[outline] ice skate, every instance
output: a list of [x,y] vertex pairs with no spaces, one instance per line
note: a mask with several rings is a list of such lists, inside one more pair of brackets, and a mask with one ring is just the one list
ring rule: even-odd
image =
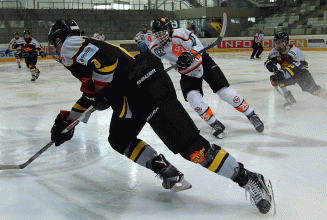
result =
[[251,56],[250,59],[250,60],[254,60],[255,58]]
[[254,111],[248,115],[247,116],[247,117],[253,125],[255,127],[256,131],[260,133],[263,132],[264,128],[264,124],[263,123],[260,119],[255,113]]
[[261,57],[257,56],[256,55],[256,59],[261,59]]
[[221,139],[225,138],[228,134],[228,133],[225,128],[225,127],[220,121],[216,120],[213,124],[209,125],[212,127],[212,133],[211,131],[212,136],[216,138]]
[[38,79],[40,74],[39,68],[38,70],[36,67],[35,72],[35,78]]
[[36,79],[35,75],[32,75],[31,81],[35,81]]
[[21,64],[18,64],[18,68],[21,68]]
[[287,102],[283,105],[286,110],[294,109],[296,106],[296,101],[291,92],[292,91],[288,91],[284,93],[284,98],[285,98]]
[[193,186],[185,180],[184,179],[184,174],[182,173],[175,167],[168,162],[162,154],[160,154],[147,163],[147,167],[155,172],[159,178],[163,180],[162,186],[166,189],[170,189],[176,192],[184,190],[189,189]]
[[273,192],[272,187],[270,180],[267,179],[265,180],[262,174],[256,173],[251,172],[245,169],[244,168],[243,164],[240,164],[240,170],[238,175],[235,179],[234,181],[236,182],[250,194],[250,199],[252,204],[255,205],[262,214],[266,214],[271,210],[272,210],[272,214],[275,214],[276,210],[275,209],[275,204]]

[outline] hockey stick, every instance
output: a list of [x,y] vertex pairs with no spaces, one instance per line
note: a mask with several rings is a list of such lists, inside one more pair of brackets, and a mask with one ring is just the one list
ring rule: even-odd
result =
[[[222,40],[225,34],[227,26],[227,17],[226,13],[223,13],[223,27],[222,25],[220,36],[211,44],[194,54],[193,54],[187,58],[189,59],[187,60],[192,59],[198,55],[219,44]],[[176,64],[175,64],[164,70],[167,72],[176,67]],[[219,29],[220,28],[214,27],[214,29],[218,31]]]
[[[24,163],[19,165],[0,165],[0,170],[13,169],[23,169],[32,162],[39,156],[44,152],[51,146],[54,144],[54,141],[51,141],[46,145],[33,156]],[[87,114],[91,113],[94,110],[93,106],[90,106],[79,118],[74,121],[66,128],[62,131],[62,133],[66,133],[80,123],[80,121],[84,119],[85,118]]]

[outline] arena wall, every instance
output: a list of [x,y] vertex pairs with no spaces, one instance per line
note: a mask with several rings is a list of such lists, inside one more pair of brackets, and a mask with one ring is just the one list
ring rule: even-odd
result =
[[[296,36],[290,36],[290,43],[300,48],[304,51],[308,50],[319,51],[327,51],[327,35],[300,35]],[[253,38],[247,37],[228,37],[223,40],[220,44],[209,50],[209,52],[239,52],[252,51],[252,46]],[[138,54],[138,48],[133,40],[115,40],[107,42],[123,47],[134,55]],[[6,49],[8,48],[8,44],[0,44],[0,62],[14,61],[14,52],[12,52],[5,54]],[[265,37],[263,44],[264,49],[273,49],[273,37],[271,36],[269,37]],[[216,40],[213,38],[201,38],[201,41],[204,46],[205,47],[210,44]],[[45,53],[49,54],[48,48],[44,47]],[[47,45],[47,43],[40,43],[43,45]],[[48,59],[52,58],[51,56],[47,56]]]

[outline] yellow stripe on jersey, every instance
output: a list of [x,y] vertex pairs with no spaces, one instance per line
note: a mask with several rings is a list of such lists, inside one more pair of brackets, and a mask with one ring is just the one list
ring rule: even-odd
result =
[[222,147],[220,150],[221,151],[219,151],[211,164],[208,169],[209,170],[213,172],[215,172],[218,168],[220,164],[223,160],[227,153]]
[[73,107],[73,109],[84,111],[85,111],[87,110],[88,109],[81,106],[77,103],[75,103]]
[[293,76],[294,76],[294,72],[289,68],[288,67],[284,67],[284,69],[285,69]]
[[132,58],[133,59],[135,58],[128,52],[123,48],[113,44],[109,43],[107,43],[115,47],[117,47],[121,50],[126,54]]
[[147,145],[144,141],[140,141],[134,149],[129,159],[131,159],[132,161],[136,161],[135,160],[143,148]]
[[114,71],[116,68],[118,64],[118,58],[115,63],[116,64],[110,65],[112,66],[107,66],[100,69],[97,69],[97,71],[104,72],[108,73]]
[[127,105],[127,101],[125,95],[124,97],[124,101],[122,110],[120,116],[119,114],[119,118],[123,118],[125,114]]

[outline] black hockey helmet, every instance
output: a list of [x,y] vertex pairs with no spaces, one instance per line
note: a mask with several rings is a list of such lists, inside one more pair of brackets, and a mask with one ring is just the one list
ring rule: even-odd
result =
[[48,41],[49,45],[51,45],[55,47],[57,47],[60,42],[64,42],[67,37],[70,36],[80,36],[81,34],[81,32],[77,24],[74,20],[69,19],[65,20],[63,19],[59,19],[61,20],[57,20],[51,27],[48,34]]
[[14,35],[19,35],[19,33],[17,32],[15,32]]
[[23,34],[26,35],[24,34],[29,34],[30,36],[31,32],[27,29],[25,30],[24,30]]
[[159,18],[153,22],[152,29],[152,31],[157,39],[159,40],[161,46],[169,45],[168,44],[169,41],[170,43],[172,36],[172,25],[170,21],[167,17],[161,17]]
[[275,33],[273,41],[275,42],[279,40],[287,44],[289,43],[289,35],[285,32],[281,32],[276,34]]
[[172,25],[170,21],[167,17],[159,17],[161,18],[156,18],[158,19],[154,21],[152,27],[152,32],[155,33],[161,31],[169,31],[167,32],[172,33]]

